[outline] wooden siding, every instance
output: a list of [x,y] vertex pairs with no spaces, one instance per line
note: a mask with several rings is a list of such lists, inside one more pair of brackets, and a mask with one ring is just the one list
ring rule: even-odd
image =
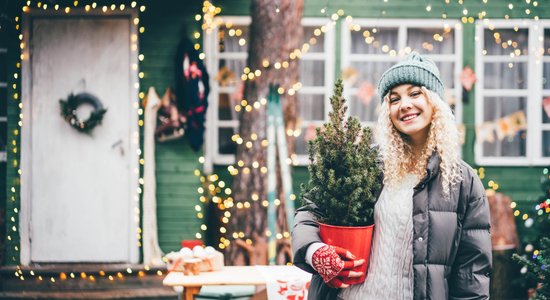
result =
[[[193,170],[198,166],[197,159],[202,153],[196,153],[192,151],[185,140],[157,144],[156,153],[159,239],[162,250],[166,252],[178,249],[181,239],[194,239],[201,222],[197,219],[194,206],[199,203],[196,191],[198,180],[193,174]],[[138,2],[147,5],[147,10],[140,15],[141,23],[145,28],[144,34],[140,35],[140,53],[145,54],[145,60],[140,63],[140,70],[146,74],[141,81],[141,91],[146,92],[149,86],[154,86],[159,94],[163,94],[166,87],[174,85],[174,59],[177,45],[183,35],[191,37],[193,31],[201,31],[198,22],[194,21],[194,15],[201,12],[202,1],[192,0],[173,2],[148,0]],[[450,5],[445,5],[442,1],[432,4],[431,13],[424,10],[427,2],[423,0],[392,0],[387,3],[377,0],[355,0],[341,1],[337,5],[334,1],[316,0],[306,0],[304,14],[307,18],[324,16],[319,12],[328,2],[327,12],[333,12],[340,7],[355,17],[387,18],[440,18],[443,11],[447,12],[449,18],[457,19],[461,16],[463,7],[454,2]],[[529,204],[541,193],[539,179],[542,173],[542,168],[522,167],[485,167],[485,183],[492,179],[499,183],[501,192],[508,194],[522,207],[529,208]],[[472,15],[483,7],[488,13],[488,17],[501,17],[508,13],[512,17],[524,18],[525,1],[514,1],[515,8],[511,12],[506,5],[511,1],[491,0],[487,6],[481,6],[481,1],[471,2],[465,0],[466,6]],[[0,180],[6,183],[5,196],[0,198],[6,210],[11,211],[18,206],[18,198],[11,202],[12,193],[10,189],[18,179],[17,170],[12,167],[13,161],[20,158],[12,152],[11,139],[12,135],[8,134],[8,151],[7,170],[0,173]],[[464,122],[467,129],[467,139],[463,149],[463,156],[466,161],[473,164],[474,119],[474,95],[472,91],[469,96],[470,101],[463,107]],[[221,6],[223,15],[248,15],[251,0],[217,0],[216,5]],[[463,28],[464,38],[464,54],[463,61],[465,65],[474,66],[474,24],[465,24]],[[19,110],[13,98],[13,89],[9,89],[7,95],[9,124],[8,133],[17,128]],[[299,184],[307,180],[307,171],[304,167],[294,168],[294,192],[299,194]],[[15,235],[13,240],[5,243],[7,250],[5,262],[15,264],[10,257],[18,257],[14,247],[20,243]],[[540,18],[550,18],[550,3],[546,1],[539,1]],[[8,64],[8,75],[14,73],[17,55],[11,55]],[[340,67],[339,50],[336,51],[336,73]],[[15,35],[13,41],[12,53],[17,52],[17,40]],[[340,43],[340,33],[337,29],[336,46]],[[219,166],[215,169],[221,171],[225,170],[225,166]],[[14,80],[11,76],[11,82],[7,84],[9,88]]]

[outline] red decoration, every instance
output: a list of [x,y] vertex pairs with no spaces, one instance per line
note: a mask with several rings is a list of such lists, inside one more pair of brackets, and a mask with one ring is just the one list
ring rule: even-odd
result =
[[316,126],[312,124],[307,127],[304,137],[305,142],[315,139],[316,135]]
[[543,99],[543,107],[546,114],[550,119],[550,97],[547,97]]
[[476,76],[473,70],[468,66],[466,66],[463,70],[460,76],[460,79],[463,86],[466,91],[470,91],[477,80]]
[[361,84],[361,85],[357,91],[357,92],[356,96],[362,101],[365,106],[368,106],[372,100],[375,93],[375,87],[370,82],[366,81]]

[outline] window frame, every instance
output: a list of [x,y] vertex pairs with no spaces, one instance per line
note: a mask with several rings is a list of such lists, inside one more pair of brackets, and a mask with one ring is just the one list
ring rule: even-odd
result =
[[[474,147],[476,164],[488,166],[542,166],[550,164],[550,157],[542,157],[542,130],[550,130],[550,124],[542,124],[541,103],[543,96],[550,96],[550,90],[543,90],[542,81],[544,62],[550,63],[550,56],[545,57],[540,55],[537,50],[544,47],[544,29],[550,29],[550,21],[535,21],[523,19],[497,20],[493,19],[489,21],[485,20],[476,21],[475,58],[475,68],[478,80],[475,86],[475,122],[476,128],[483,123],[485,96],[510,96],[525,97],[527,104],[526,109],[527,131],[525,155],[521,157],[503,156],[484,156],[483,151],[483,142],[476,138]],[[496,29],[512,29],[516,27],[528,30],[528,55],[512,58],[506,55],[483,55],[485,32],[491,25]],[[484,67],[486,62],[527,62],[527,86],[524,90],[512,89],[484,89]]]
[[[212,170],[214,165],[230,165],[235,163],[235,154],[223,154],[219,153],[219,145],[218,140],[220,127],[233,128],[238,129],[239,124],[239,120],[218,120],[219,98],[219,92],[232,93],[235,87],[220,87],[215,78],[215,73],[217,72],[220,58],[247,58],[247,53],[235,52],[230,52],[225,54],[219,53],[217,45],[218,27],[214,27],[209,34],[203,30],[205,58],[205,64],[210,74],[210,81],[209,108],[207,112],[207,119],[205,135],[205,159],[204,168],[207,172]],[[325,64],[325,70],[324,79],[325,85],[313,87],[304,86],[296,92],[299,98],[300,93],[309,94],[319,94],[319,92],[324,92],[324,102],[325,108],[323,121],[314,121],[302,120],[301,127],[306,128],[310,123],[320,127],[328,118],[328,107],[330,107],[330,100],[329,98],[332,93],[332,84],[334,80],[334,65],[335,55],[334,51],[335,39],[335,32],[334,28],[330,28],[323,34],[324,40],[324,52],[309,52],[302,54],[301,60],[324,60]],[[248,16],[228,16],[221,18],[226,22],[230,22],[235,26],[249,26],[252,19]],[[321,26],[331,24],[330,20],[326,18],[308,18],[302,18],[302,26]],[[297,165],[302,166],[309,164],[309,160],[306,154],[296,156]],[[303,129],[300,138],[305,134]],[[304,81],[300,78],[300,82]]]
[[[397,40],[398,44],[396,49],[403,50],[407,45],[407,30],[410,28],[430,28],[441,29],[447,24],[453,28],[455,42],[454,49],[454,54],[443,54],[427,55],[437,62],[454,62],[454,79],[452,91],[456,100],[455,107],[455,117],[457,125],[462,123],[463,116],[462,91],[462,85],[460,82],[460,76],[463,66],[463,30],[462,25],[459,20],[423,19],[386,19],[354,18],[352,23],[360,25],[362,29],[366,27],[370,28],[374,27],[397,28],[398,32]],[[392,58],[388,53],[378,54],[363,54],[351,53],[351,32],[346,24],[343,24],[341,31],[342,38],[341,67],[344,68],[351,65],[351,62],[392,62],[396,63],[403,59],[406,55],[399,54]],[[357,88],[347,87],[344,94],[347,100],[357,91]],[[362,122],[363,125],[374,127],[376,122]],[[462,146],[459,153],[462,153]]]

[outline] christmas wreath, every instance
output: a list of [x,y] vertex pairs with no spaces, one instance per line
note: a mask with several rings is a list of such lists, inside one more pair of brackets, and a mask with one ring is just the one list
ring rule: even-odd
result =
[[[74,128],[81,132],[87,133],[89,134],[97,125],[101,124],[103,117],[107,110],[103,106],[100,100],[96,97],[88,93],[80,93],[76,95],[71,93],[67,100],[59,99],[62,117]],[[92,105],[94,109],[87,120],[80,120],[77,115],[76,112],[79,106],[86,103]]]

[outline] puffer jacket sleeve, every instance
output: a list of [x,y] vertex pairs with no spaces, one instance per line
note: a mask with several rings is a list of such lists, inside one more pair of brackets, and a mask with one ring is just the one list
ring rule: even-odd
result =
[[492,269],[492,250],[490,234],[490,217],[489,206],[482,183],[469,166],[463,183],[461,197],[462,208],[459,207],[459,216],[462,209],[462,220],[458,222],[462,224],[462,228],[456,255],[452,269],[451,276],[449,283],[449,299],[466,299],[470,300],[477,299],[489,299],[490,274]]
[[295,212],[294,225],[292,229],[292,245],[294,265],[310,273],[317,273],[306,261],[306,253],[309,246],[316,242],[322,242],[319,233],[318,225],[315,221],[315,216],[318,212],[318,208],[314,203],[307,199],[303,198],[304,205]]

